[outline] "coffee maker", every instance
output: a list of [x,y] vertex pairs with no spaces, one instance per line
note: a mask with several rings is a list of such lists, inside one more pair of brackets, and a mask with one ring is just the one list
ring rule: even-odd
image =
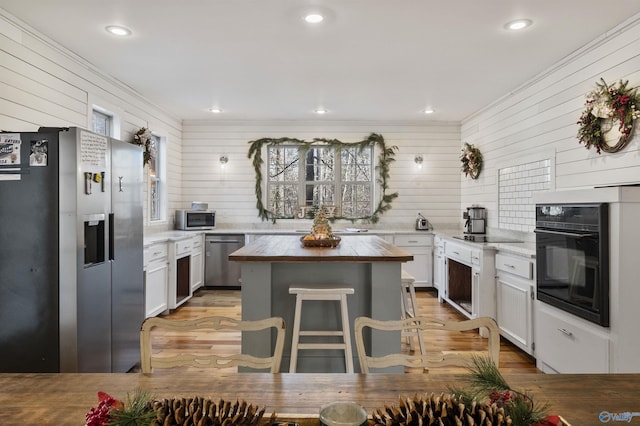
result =
[[465,225],[465,234],[484,234],[486,231],[486,209],[483,207],[468,207],[466,212],[463,213],[463,218],[466,219]]

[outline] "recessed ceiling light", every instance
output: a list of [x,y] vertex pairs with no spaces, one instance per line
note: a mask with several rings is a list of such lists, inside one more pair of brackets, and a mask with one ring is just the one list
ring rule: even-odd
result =
[[526,28],[532,24],[532,21],[528,19],[519,19],[507,23],[504,27],[508,30],[515,30],[513,31],[521,30],[525,28]]
[[326,112],[328,111],[324,108],[317,108],[315,111],[315,113],[320,115],[328,113]]
[[424,109],[423,113],[426,114],[432,114],[436,111],[435,110],[431,108],[428,108]]
[[315,24],[322,22],[324,20],[324,16],[318,13],[309,13],[304,16],[304,20],[308,23]]
[[132,34],[131,30],[127,28],[122,26],[110,25],[105,28],[107,32],[114,35],[121,36],[128,36]]
[[223,111],[219,108],[216,108],[214,107],[209,109],[210,112],[216,114],[220,113]]

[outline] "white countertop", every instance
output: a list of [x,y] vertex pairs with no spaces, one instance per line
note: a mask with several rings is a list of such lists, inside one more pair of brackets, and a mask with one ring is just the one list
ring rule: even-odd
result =
[[461,230],[435,230],[434,234],[441,237],[456,243],[469,245],[469,246],[481,249],[493,249],[497,251],[507,252],[518,255],[535,258],[536,252],[535,242],[531,241],[502,243],[478,242],[453,238],[462,234]]
[[[429,231],[410,229],[367,229],[362,232],[349,232],[347,227],[343,229],[334,229],[334,233],[341,235],[384,235],[407,234],[433,234],[450,240],[459,244],[466,244],[476,248],[497,250],[523,256],[535,258],[535,242],[509,243],[481,243],[453,238],[463,233],[460,229],[446,229]],[[181,231],[177,230],[153,233],[144,236],[144,246],[146,247],[157,243],[182,240],[200,234],[238,234],[261,235],[267,234],[274,235],[301,235],[309,230],[301,229],[283,229],[223,228],[221,227],[211,230]]]

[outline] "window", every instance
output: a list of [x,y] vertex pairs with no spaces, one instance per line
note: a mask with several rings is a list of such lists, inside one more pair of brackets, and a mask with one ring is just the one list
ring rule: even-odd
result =
[[267,206],[279,218],[312,217],[315,209],[320,206],[331,208],[335,207],[334,215],[339,217],[358,218],[370,216],[373,211],[373,186],[374,180],[373,147],[369,146],[364,148],[348,147],[340,149],[322,146],[313,146],[305,150],[296,145],[280,145],[268,147],[268,173]]
[[152,135],[150,142],[150,160],[148,164],[149,176],[148,182],[149,202],[149,221],[158,221],[163,220],[165,216],[164,211],[166,189],[165,191],[164,154],[164,146],[162,138],[156,135]]
[[96,133],[106,136],[112,136],[112,129],[113,117],[100,111],[94,109],[92,112],[92,130]]

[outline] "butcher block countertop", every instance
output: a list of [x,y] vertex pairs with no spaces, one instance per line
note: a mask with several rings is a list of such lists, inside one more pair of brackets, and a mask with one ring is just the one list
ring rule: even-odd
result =
[[276,236],[265,236],[258,239],[229,255],[229,260],[244,262],[407,262],[413,260],[413,255],[391,244],[377,236],[342,236],[340,244],[336,248],[326,247],[303,247],[300,235],[294,236],[280,235]]

